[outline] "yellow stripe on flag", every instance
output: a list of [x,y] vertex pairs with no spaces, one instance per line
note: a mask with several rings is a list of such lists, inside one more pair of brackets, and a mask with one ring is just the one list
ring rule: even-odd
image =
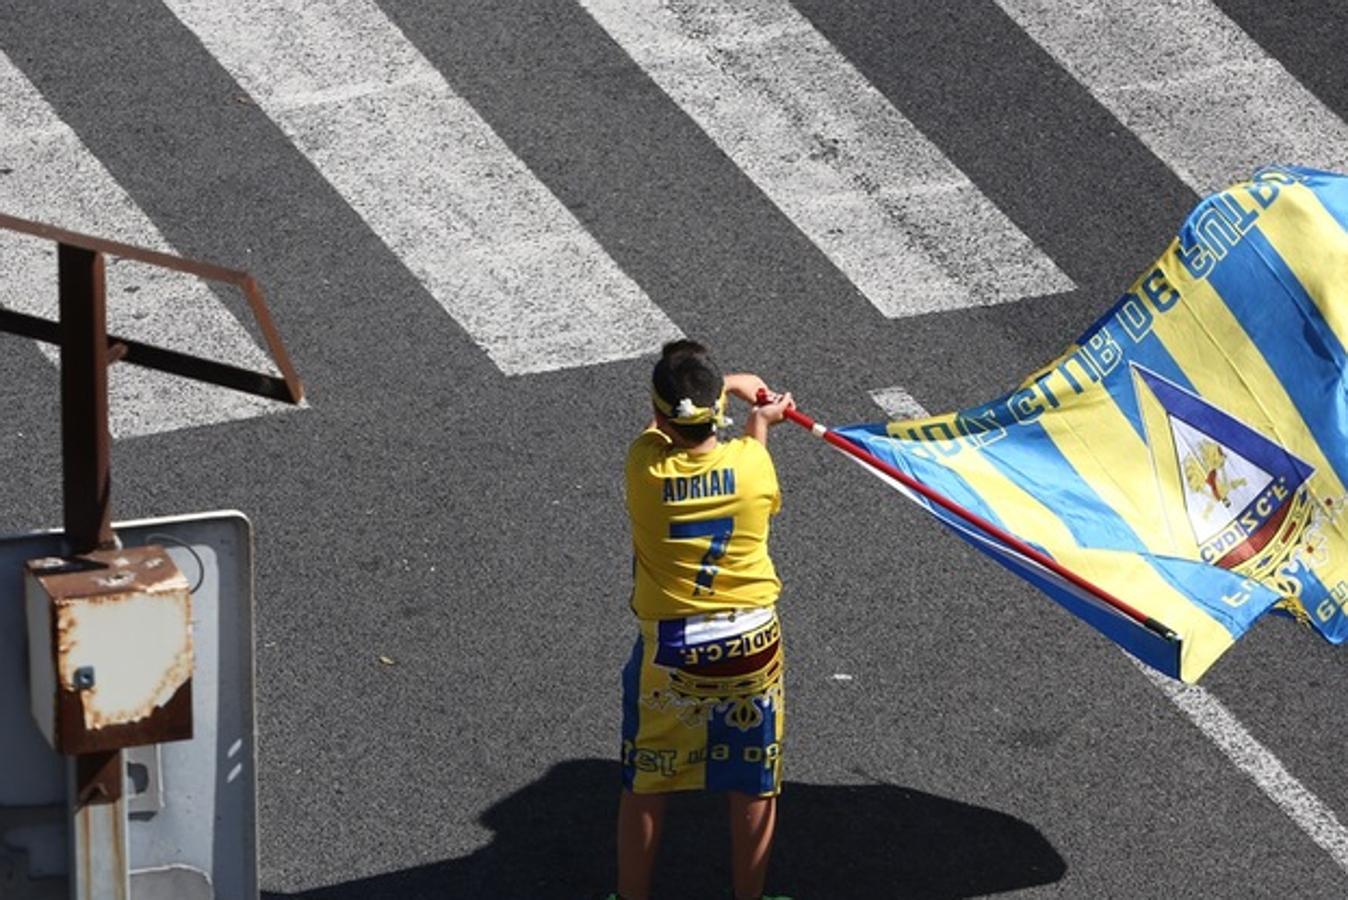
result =
[[1015,535],[1028,543],[1056,548],[1077,546],[1075,537],[1065,523],[1036,497],[1028,493],[1004,475],[979,452],[966,451],[943,461],[944,465],[961,476],[991,509],[999,521],[1015,523]]
[[1115,597],[1127,597],[1130,605],[1176,632],[1182,638],[1180,676],[1184,682],[1194,683],[1234,642],[1234,637],[1221,623],[1178,591],[1144,557],[1120,551],[1074,549],[1058,561]]
[[1111,397],[1102,387],[1096,386],[1079,396],[1073,397],[1053,414],[1042,416],[1038,421],[1068,462],[1133,531],[1149,552],[1166,553],[1170,551],[1169,540],[1156,526],[1165,520],[1158,491],[1137,488],[1151,484],[1155,479],[1147,446]]

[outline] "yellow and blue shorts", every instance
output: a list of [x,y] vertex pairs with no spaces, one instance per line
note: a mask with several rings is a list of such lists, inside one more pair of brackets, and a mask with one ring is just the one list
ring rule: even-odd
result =
[[785,718],[784,665],[780,626],[774,607],[728,611],[671,620],[640,621],[641,630],[623,674],[622,769],[624,786],[637,793],[658,793],[685,790],[736,791],[760,797],[779,793]]

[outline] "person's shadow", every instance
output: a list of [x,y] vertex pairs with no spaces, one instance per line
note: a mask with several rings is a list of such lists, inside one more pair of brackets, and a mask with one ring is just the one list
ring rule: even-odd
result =
[[[1058,881],[1066,873],[1065,862],[1036,828],[1009,815],[887,784],[829,786],[786,781],[779,804],[779,826],[770,868],[768,894],[783,893],[799,900],[846,900],[850,898],[957,898],[991,894]],[[615,884],[614,833],[619,776],[617,763],[590,759],[560,763],[538,780],[488,809],[481,822],[496,833],[492,843],[467,856],[293,894],[263,893],[264,900],[440,900],[447,898],[491,900],[606,897]],[[689,793],[671,797],[656,877],[656,898],[696,900],[730,897],[729,849],[724,797]]]

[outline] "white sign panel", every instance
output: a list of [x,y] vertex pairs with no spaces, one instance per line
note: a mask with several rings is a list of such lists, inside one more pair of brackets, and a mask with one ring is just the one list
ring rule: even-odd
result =
[[[253,641],[253,569],[251,524],[235,511],[119,523],[113,527],[124,547],[154,544],[164,547],[192,586],[193,638],[196,653],[192,695],[194,735],[191,740],[128,750],[127,806],[132,895],[138,900],[257,897]],[[48,747],[31,715],[21,572],[25,560],[63,553],[61,533],[43,532],[0,539],[0,893],[8,900],[37,900],[64,896],[67,859],[65,764],[63,758]]]

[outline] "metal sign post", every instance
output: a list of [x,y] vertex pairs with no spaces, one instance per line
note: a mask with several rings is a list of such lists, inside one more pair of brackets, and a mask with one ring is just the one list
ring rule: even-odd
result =
[[[107,366],[120,360],[296,404],[302,401],[302,389],[254,279],[248,274],[0,214],[0,227],[58,243],[59,323],[0,309],[0,330],[60,343],[64,526],[64,547],[46,551],[49,558],[23,560],[25,626],[16,632],[26,642],[31,709],[50,748],[66,754],[67,881],[71,900],[131,900],[125,748],[161,745],[192,739],[194,708],[191,592],[162,547],[120,551],[111,524],[111,485]],[[106,329],[105,252],[242,288],[281,374],[280,378],[109,335]],[[157,898],[211,897],[210,865],[205,869],[169,870],[164,878],[146,874],[136,896],[146,896],[153,876]],[[137,698],[130,709],[100,707],[104,695]],[[151,671],[135,654],[145,651],[164,667]],[[109,650],[95,667],[87,662],[90,647]],[[209,817],[193,827],[213,835],[216,820]],[[0,750],[24,737],[0,732]],[[177,629],[145,627],[171,620]],[[3,848],[5,818],[0,815],[0,852]],[[118,634],[148,635],[128,640]],[[72,662],[83,652],[86,663]],[[0,694],[12,686],[0,683]]]
[[[61,397],[64,517],[69,556],[115,546],[110,517],[110,443],[108,420],[105,265],[102,255],[88,249],[61,244],[58,249],[61,350]],[[68,807],[70,842],[70,896],[75,900],[130,900],[127,858],[126,811],[122,787],[125,764],[121,748],[71,757],[67,761]]]

